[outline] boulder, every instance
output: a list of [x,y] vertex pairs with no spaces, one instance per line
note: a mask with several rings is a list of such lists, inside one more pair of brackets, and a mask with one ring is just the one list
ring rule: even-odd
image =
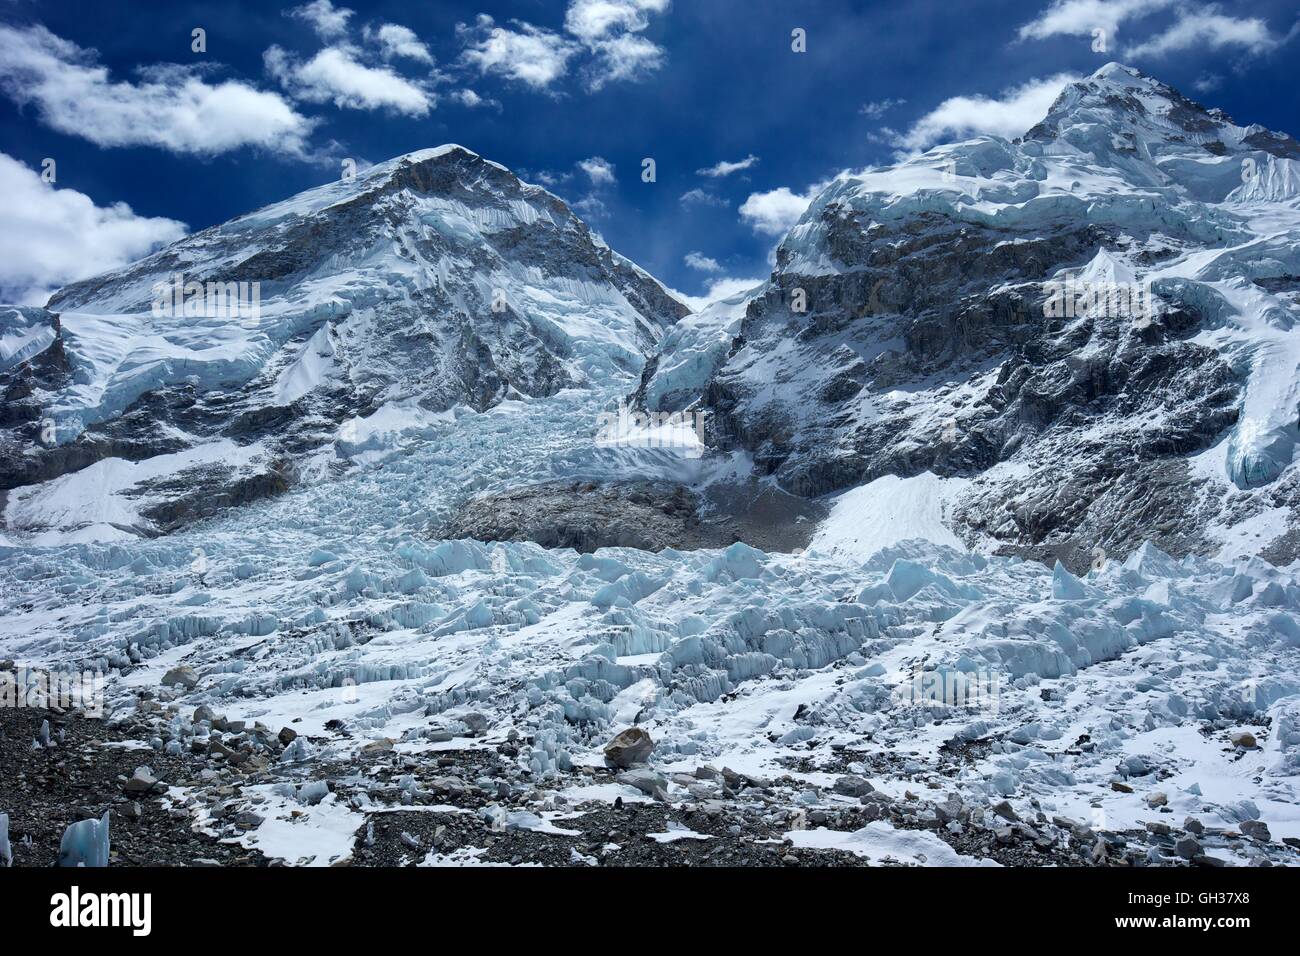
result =
[[162,685],[172,687],[182,687],[187,690],[191,690],[198,685],[199,678],[193,668],[187,665],[181,665],[166,672],[162,679]]
[[841,795],[851,797],[861,797],[873,791],[874,787],[865,779],[856,775],[846,775],[838,778],[834,785],[834,792]]
[[136,768],[131,778],[127,780],[124,789],[129,793],[146,793],[150,791],[158,784],[158,780],[153,775],[151,768],[147,766],[141,766]]
[[1240,823],[1239,826],[1241,833],[1253,839],[1263,842],[1269,842],[1271,839],[1271,834],[1269,828],[1266,823],[1258,820],[1247,820]]
[[648,769],[641,768],[626,771],[617,775],[616,781],[620,783],[634,788],[650,796],[654,796],[657,791],[666,791],[668,783],[663,775]]
[[1004,800],[991,807],[993,811],[997,816],[1012,822],[1017,822],[1019,818],[1014,809],[1008,801]]
[[604,748],[605,761],[609,766],[624,769],[645,762],[654,749],[655,743],[646,731],[638,727],[632,727],[616,735]]

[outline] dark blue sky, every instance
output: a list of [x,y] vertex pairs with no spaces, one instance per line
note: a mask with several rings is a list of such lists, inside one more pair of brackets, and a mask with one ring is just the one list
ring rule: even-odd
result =
[[[553,190],[573,202],[597,198],[581,207],[610,244],[677,289],[699,295],[712,278],[765,276],[774,236],[760,232],[737,211],[749,195],[787,187],[797,193],[845,168],[885,162],[896,152],[888,130],[904,131],[951,96],[1002,95],[1007,89],[1062,73],[1088,73],[1111,59],[1137,66],[1237,118],[1300,135],[1300,40],[1286,39],[1298,16],[1294,0],[1208,4],[1150,0],[1150,15],[1124,21],[1104,53],[1093,52],[1091,36],[1063,33],[1018,41],[1017,31],[1048,8],[1048,0],[913,0],[677,0],[659,12],[660,0],[649,0],[642,27],[621,34],[662,48],[657,69],[591,89],[592,52],[574,51],[562,73],[540,90],[464,61],[464,49],[485,34],[456,30],[484,13],[518,34],[520,20],[566,41],[566,1],[336,2],[356,12],[335,42],[352,43],[366,63],[391,70],[434,91],[438,105],[421,117],[384,109],[347,109],[297,96],[268,73],[263,52],[277,44],[293,62],[306,62],[327,44],[304,18],[284,15],[296,4],[267,2],[43,2],[8,0],[0,5],[0,22],[19,29],[42,23],[53,35],[94,51],[112,81],[140,82],[140,66],[203,64],[209,84],[229,78],[282,96],[300,115],[316,121],[305,157],[243,146],[207,156],[151,145],[106,146],[60,130],[11,74],[0,102],[0,150],[37,170],[46,156],[58,160],[58,187],[83,192],[100,206],[126,201],[137,215],[169,217],[199,229],[337,176],[339,155],[371,161],[446,142],[459,142],[517,171],[555,176]],[[428,48],[437,65],[409,57],[382,62],[362,31],[388,23],[408,27]],[[1124,54],[1189,16],[1208,18],[1201,36],[1134,56]],[[613,164],[616,182],[597,185],[574,164],[598,155]],[[703,177],[696,170],[753,155],[758,162],[726,177]],[[469,108],[450,96],[465,88],[498,105]],[[717,261],[716,271],[691,268],[683,259],[692,250]],[[1233,26],[1214,16],[1257,23],[1239,40],[1224,39]],[[207,54],[192,54],[190,35],[196,25],[207,30]],[[658,182],[646,185],[639,176],[643,157],[656,159]],[[807,30],[807,54],[791,52],[791,29]],[[683,193],[702,188],[713,198],[708,204],[682,202]]]

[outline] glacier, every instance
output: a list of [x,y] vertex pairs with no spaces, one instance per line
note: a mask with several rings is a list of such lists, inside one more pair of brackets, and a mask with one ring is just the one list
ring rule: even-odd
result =
[[[473,713],[487,717],[489,740],[512,732],[524,741],[516,760],[533,779],[576,789],[572,769],[600,763],[600,747],[633,717],[658,740],[653,765],[665,773],[716,761],[759,777],[849,746],[867,766],[875,755],[907,754],[906,768],[870,776],[877,789],[898,794],[931,781],[976,803],[1006,796],[1081,820],[1100,810],[1116,829],[1161,818],[1142,799],[1158,785],[1178,812],[1223,821],[1248,799],[1278,836],[1300,835],[1294,710],[1300,695],[1300,573],[1254,560],[1173,559],[1150,546],[1081,578],[1028,561],[980,554],[920,539],[898,541],[866,555],[813,545],[801,553],[766,553],[744,545],[692,552],[603,549],[590,556],[523,543],[435,542],[422,533],[429,514],[449,505],[463,482],[527,480],[547,455],[566,459],[590,444],[598,410],[616,391],[570,393],[467,416],[348,475],[254,505],[211,526],[153,540],[0,549],[5,611],[0,650],[15,659],[110,672],[109,707],[121,718],[171,668],[185,662],[200,676],[196,688],[170,695],[155,744],[184,746],[207,733],[187,716],[201,704],[242,722],[294,727],[300,735],[280,760],[295,768],[356,761],[368,742],[388,738],[408,757],[443,752],[442,733]],[[966,711],[899,696],[917,671],[995,674],[997,705]],[[337,842],[365,819],[314,790],[301,811],[327,813]],[[953,742],[970,738],[987,747],[956,768],[946,758]],[[1263,741],[1242,753],[1227,738],[1247,727]],[[1137,756],[1160,771],[1134,774],[1128,762]],[[827,774],[810,769],[799,777],[826,785]],[[349,727],[348,738],[327,729],[333,720]],[[196,549],[207,557],[202,574],[193,568]]]

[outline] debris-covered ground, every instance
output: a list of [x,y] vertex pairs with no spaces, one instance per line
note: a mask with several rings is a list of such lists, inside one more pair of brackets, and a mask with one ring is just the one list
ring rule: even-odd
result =
[[[1111,832],[1031,805],[1019,812],[1008,801],[972,808],[953,793],[926,787],[893,799],[856,774],[843,773],[825,790],[791,774],[763,780],[703,765],[692,774],[591,767],[535,782],[512,761],[518,742],[455,737],[434,755],[418,758],[381,744],[359,761],[321,763],[309,769],[272,759],[292,735],[232,726],[217,715],[206,745],[172,757],[151,752],[132,736],[149,732],[143,713],[116,726],[72,714],[38,710],[5,710],[0,751],[11,772],[0,786],[0,798],[11,808],[9,832],[16,866],[52,865],[66,825],[111,811],[112,865],[228,866],[232,865],[433,866],[494,865],[608,866],[1105,865],[1221,865],[1234,854],[1249,853],[1260,863],[1296,863],[1297,840],[1273,844],[1256,823],[1228,829],[1169,814],[1138,829]],[[49,743],[33,745],[48,720]],[[837,761],[852,764],[856,753],[840,751]]]

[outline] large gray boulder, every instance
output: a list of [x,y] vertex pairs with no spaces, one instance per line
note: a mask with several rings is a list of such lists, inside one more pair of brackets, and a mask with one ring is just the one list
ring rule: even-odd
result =
[[649,734],[639,727],[632,727],[620,733],[609,742],[604,749],[605,762],[612,767],[627,768],[646,761],[653,750],[655,745]]

